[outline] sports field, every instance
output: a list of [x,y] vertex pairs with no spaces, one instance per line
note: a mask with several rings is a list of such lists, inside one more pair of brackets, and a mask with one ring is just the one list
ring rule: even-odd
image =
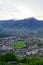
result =
[[23,48],[25,46],[25,42],[23,41],[17,41],[13,43],[14,48]]

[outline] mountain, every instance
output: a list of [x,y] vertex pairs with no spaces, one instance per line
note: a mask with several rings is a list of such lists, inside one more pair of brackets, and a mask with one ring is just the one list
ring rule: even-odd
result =
[[43,20],[37,20],[36,18],[32,17],[30,18],[29,18],[21,20],[0,20],[0,38],[2,36],[6,36],[4,35],[8,36],[16,34],[20,34],[30,32],[35,32],[42,33],[43,31]]

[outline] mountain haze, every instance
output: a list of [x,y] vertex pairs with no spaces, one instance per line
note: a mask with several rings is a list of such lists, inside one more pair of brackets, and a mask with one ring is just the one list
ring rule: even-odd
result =
[[42,32],[43,34],[43,20],[37,20],[36,18],[32,17],[30,18],[29,18],[21,20],[0,20],[0,36],[2,36],[7,35],[5,36],[9,35],[13,35],[17,33],[18,34],[20,34],[30,32],[34,32],[35,31],[41,34]]

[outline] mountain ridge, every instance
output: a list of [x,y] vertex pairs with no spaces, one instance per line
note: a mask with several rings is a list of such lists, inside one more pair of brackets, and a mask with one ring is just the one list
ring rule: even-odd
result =
[[[39,30],[42,32],[43,32],[43,21],[42,20],[37,20],[36,18],[32,17],[31,18],[23,19],[23,20],[0,20],[0,37],[2,34],[4,35],[5,33],[7,35],[9,34],[10,35],[10,34],[12,35],[16,33],[19,33],[19,34],[21,33],[22,34],[25,31],[25,33],[32,31],[33,32],[35,30],[36,31],[39,32]],[[42,30],[41,29],[42,28]],[[40,29],[38,30],[38,29]],[[20,31],[22,31],[20,32]]]

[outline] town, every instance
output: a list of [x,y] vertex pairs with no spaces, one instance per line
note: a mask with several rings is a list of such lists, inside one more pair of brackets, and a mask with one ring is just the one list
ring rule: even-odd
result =
[[[16,53],[17,57],[21,58],[28,55],[37,54],[41,54],[39,55],[43,56],[43,40],[42,40],[36,36],[29,36],[31,37],[27,36],[21,36],[23,35],[19,36],[16,35],[11,37],[6,37],[0,38],[0,52],[1,54],[5,54],[7,52],[11,51]],[[23,48],[16,48],[13,46],[13,42],[14,44],[17,40],[17,42],[20,41],[24,41],[24,43],[25,43]]]

